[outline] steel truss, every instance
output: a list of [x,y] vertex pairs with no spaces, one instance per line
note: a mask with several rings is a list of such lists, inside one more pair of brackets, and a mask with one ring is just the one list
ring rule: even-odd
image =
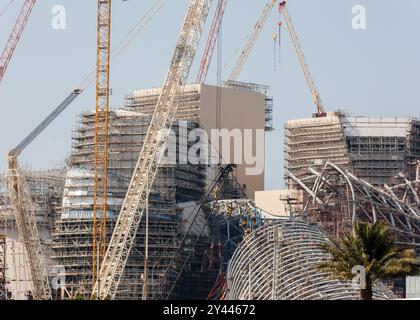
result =
[[[328,258],[328,254],[319,247],[328,241],[324,234],[315,226],[296,219],[296,220],[285,219],[269,222],[251,233],[239,246],[235,252],[229,264],[227,275],[227,290],[226,299],[231,300],[355,300],[359,297],[358,290],[354,289],[350,282],[343,282],[336,280],[328,279],[325,274],[317,270],[318,264]],[[381,282],[374,287],[374,295],[376,299],[384,299],[393,298],[393,295]]]
[[320,223],[328,235],[336,235],[351,228],[352,224],[357,220],[373,223],[379,220],[385,221],[399,236],[399,242],[410,244],[420,244],[420,221],[419,180],[411,182],[401,173],[399,177],[404,183],[393,186],[376,187],[356,176],[348,170],[342,169],[331,162],[326,162],[322,169],[318,171],[310,167],[306,174],[299,178],[287,171],[288,178],[294,181],[304,193],[303,213],[309,221]]

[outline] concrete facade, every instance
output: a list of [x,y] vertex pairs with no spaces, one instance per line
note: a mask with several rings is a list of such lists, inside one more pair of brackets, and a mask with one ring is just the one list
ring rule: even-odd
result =
[[290,211],[295,211],[295,209],[300,208],[299,204],[302,203],[302,199],[303,195],[301,190],[290,190],[287,189],[283,190],[257,191],[255,194],[255,203],[258,208],[267,213],[273,216],[280,217],[286,217],[290,215]]
[[[205,85],[187,85],[179,103],[176,119],[181,120],[187,120],[198,124],[211,138],[211,130],[216,129],[239,130],[244,138],[246,129],[252,131],[251,142],[242,143],[242,151],[249,150],[248,154],[255,156],[256,152],[262,153],[260,161],[264,167],[265,143],[264,140],[257,144],[256,140],[257,130],[264,132],[270,120],[269,111],[269,103],[273,101],[267,96],[267,87],[243,84],[233,87],[220,87]],[[153,112],[161,89],[145,89],[136,91],[127,100],[126,109],[148,114]],[[255,191],[264,190],[264,168],[261,173],[254,175],[246,172],[247,168],[254,168],[254,164],[247,165],[238,163],[237,174],[239,182],[245,189],[247,197],[253,200]],[[223,150],[223,142],[221,142],[218,150]],[[247,159],[242,159],[242,163],[248,163]],[[231,159],[233,159],[233,146],[232,148]]]

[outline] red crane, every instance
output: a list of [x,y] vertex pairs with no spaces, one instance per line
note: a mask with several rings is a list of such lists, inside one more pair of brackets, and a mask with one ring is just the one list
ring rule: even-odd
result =
[[6,45],[1,55],[0,62],[0,82],[1,82],[15,50],[21,36],[24,30],[33,8],[37,0],[24,0],[24,4],[16,21],[13,29],[10,35]]
[[213,20],[211,28],[204,53],[201,61],[200,68],[197,78],[196,83],[201,84],[205,82],[207,74],[210,64],[214,50],[218,35],[219,35],[220,29],[223,19],[227,3],[227,0],[219,0]]

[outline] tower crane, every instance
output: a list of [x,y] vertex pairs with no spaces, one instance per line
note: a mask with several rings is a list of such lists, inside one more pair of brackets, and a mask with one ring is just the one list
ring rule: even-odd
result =
[[36,0],[24,0],[24,3],[19,15],[11,32],[5,47],[2,52],[0,59],[0,83],[4,76],[11,59],[19,41],[24,30],[33,8],[36,3]]
[[[97,58],[96,81],[96,98],[95,131],[94,160],[93,210],[92,243],[92,288],[96,282],[100,257],[105,255],[106,249],[107,199],[108,170],[109,108],[110,65],[111,10],[111,0],[98,0],[97,33]],[[102,213],[102,227],[98,230],[98,213]],[[99,242],[100,248],[98,246]]]
[[147,203],[147,199],[154,181],[160,161],[159,152],[167,140],[169,132],[167,129],[171,127],[175,117],[179,101],[178,97],[182,92],[187,80],[197,49],[209,11],[211,0],[190,0],[188,10],[163,87],[152,117],[149,128],[143,143],[142,149],[124,200],[106,253],[101,265],[100,273],[93,292],[99,292],[98,299],[115,298],[120,280],[124,271],[140,223]]
[[200,69],[197,78],[196,83],[200,84],[204,84],[212,58],[213,53],[223,20],[225,10],[227,4],[227,0],[219,0],[217,6],[214,18],[211,27],[209,35],[204,52],[200,65]]
[[237,81],[238,77],[244,66],[260,34],[264,27],[273,8],[277,2],[276,0],[270,0],[265,6],[261,15],[259,19],[255,25],[251,33],[248,37],[246,43],[234,68],[231,74],[226,83],[228,84]]
[[316,117],[322,117],[326,116],[326,112],[321,100],[320,96],[315,86],[313,79],[306,61],[296,33],[293,24],[292,20],[288,12],[286,5],[286,1],[280,2],[279,8],[280,12],[284,17],[286,24],[292,40],[293,45],[297,55],[299,62],[304,73],[305,78],[309,86],[311,93],[313,99],[317,109]]

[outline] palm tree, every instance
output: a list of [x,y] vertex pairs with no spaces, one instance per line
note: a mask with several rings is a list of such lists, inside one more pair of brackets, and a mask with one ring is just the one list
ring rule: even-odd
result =
[[353,268],[357,266],[361,266],[365,272],[364,287],[360,287],[360,298],[363,300],[372,300],[373,296],[373,287],[378,280],[383,279],[391,279],[403,276],[412,275],[416,274],[418,270],[418,263],[415,257],[415,253],[413,249],[395,244],[395,240],[392,230],[383,222],[371,224],[356,222],[352,233],[343,234],[341,237],[322,246],[322,248],[330,254],[330,259],[320,264],[318,270],[327,274],[329,278],[344,280],[350,280],[354,279],[356,274],[352,272]]

